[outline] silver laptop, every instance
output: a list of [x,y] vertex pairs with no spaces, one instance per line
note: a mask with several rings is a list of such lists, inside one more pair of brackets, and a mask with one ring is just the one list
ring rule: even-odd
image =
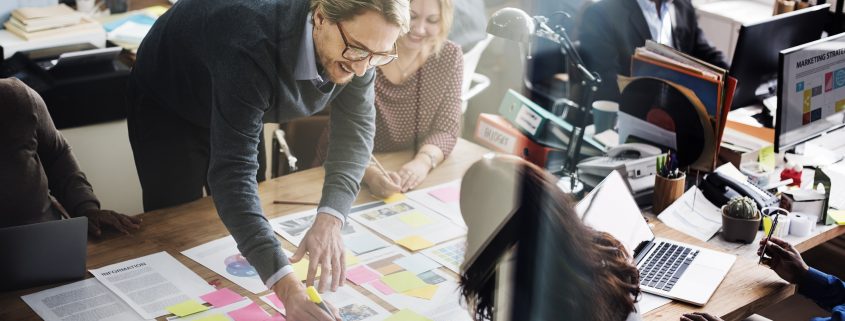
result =
[[623,178],[618,172],[614,171],[575,207],[585,224],[597,230],[611,234],[623,244],[633,258],[640,273],[640,287],[642,291],[698,305],[705,305],[726,275],[735,261],[735,256],[683,243],[656,237],[643,217]]
[[85,276],[86,270],[87,238],[87,218],[83,217],[4,228],[0,228],[0,256],[3,262],[0,266],[0,291],[14,290],[32,287],[45,284],[81,279]]

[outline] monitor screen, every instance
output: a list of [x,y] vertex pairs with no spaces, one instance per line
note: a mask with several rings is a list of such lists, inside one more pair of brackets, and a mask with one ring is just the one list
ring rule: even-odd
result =
[[769,91],[775,89],[778,72],[778,52],[796,46],[820,39],[824,28],[830,19],[829,4],[825,4],[777,15],[760,22],[743,25],[740,29],[729,74],[738,80],[738,86],[732,104],[732,109],[738,108],[757,103],[761,98],[775,94]]
[[778,81],[778,116],[776,120],[775,148],[778,152],[788,149],[795,145],[806,141],[818,135],[843,126],[843,113],[845,109],[845,34],[840,34],[799,46],[781,51],[779,56],[780,74]]

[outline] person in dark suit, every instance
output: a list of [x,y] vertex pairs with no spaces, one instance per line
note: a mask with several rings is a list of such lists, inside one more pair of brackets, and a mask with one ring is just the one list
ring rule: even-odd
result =
[[[318,269],[322,274],[319,285],[321,291],[342,285],[345,278],[345,253],[340,231],[360,188],[360,182],[371,155],[375,126],[374,89],[374,68],[391,62],[397,57],[395,41],[409,29],[408,0],[180,0],[156,21],[140,46],[129,83],[128,131],[142,190],[145,211],[168,207],[201,198],[206,186],[222,221],[238,244],[238,249],[258,273],[261,279],[285,303],[287,319],[301,321],[336,320],[310,302],[291,265],[309,256],[307,284],[313,286]],[[257,185],[259,138],[264,122],[282,123],[319,112],[331,101],[332,126],[321,199],[317,215],[295,254],[288,259],[263,212]]]
[[580,50],[583,59],[588,68],[599,73],[603,82],[594,98],[598,100],[619,100],[619,92],[615,75],[630,75],[631,57],[637,48],[645,45],[646,40],[653,40],[672,47],[680,51],[717,66],[727,68],[727,64],[722,53],[708,43],[698,25],[695,10],[690,0],[602,0],[589,6],[582,15],[579,30]]

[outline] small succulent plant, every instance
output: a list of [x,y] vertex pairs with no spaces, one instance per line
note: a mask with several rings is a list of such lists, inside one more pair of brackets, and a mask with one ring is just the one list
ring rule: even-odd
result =
[[745,196],[738,196],[729,200],[726,206],[726,215],[736,218],[741,219],[753,219],[757,218],[758,213],[756,203],[751,199]]

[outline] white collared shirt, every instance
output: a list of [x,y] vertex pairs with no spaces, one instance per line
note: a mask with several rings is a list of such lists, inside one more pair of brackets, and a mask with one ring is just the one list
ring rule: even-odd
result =
[[675,13],[673,0],[664,0],[662,4],[660,14],[658,14],[655,2],[651,0],[636,0],[639,6],[647,23],[652,39],[657,42],[674,48],[674,43],[672,33],[673,24]]

